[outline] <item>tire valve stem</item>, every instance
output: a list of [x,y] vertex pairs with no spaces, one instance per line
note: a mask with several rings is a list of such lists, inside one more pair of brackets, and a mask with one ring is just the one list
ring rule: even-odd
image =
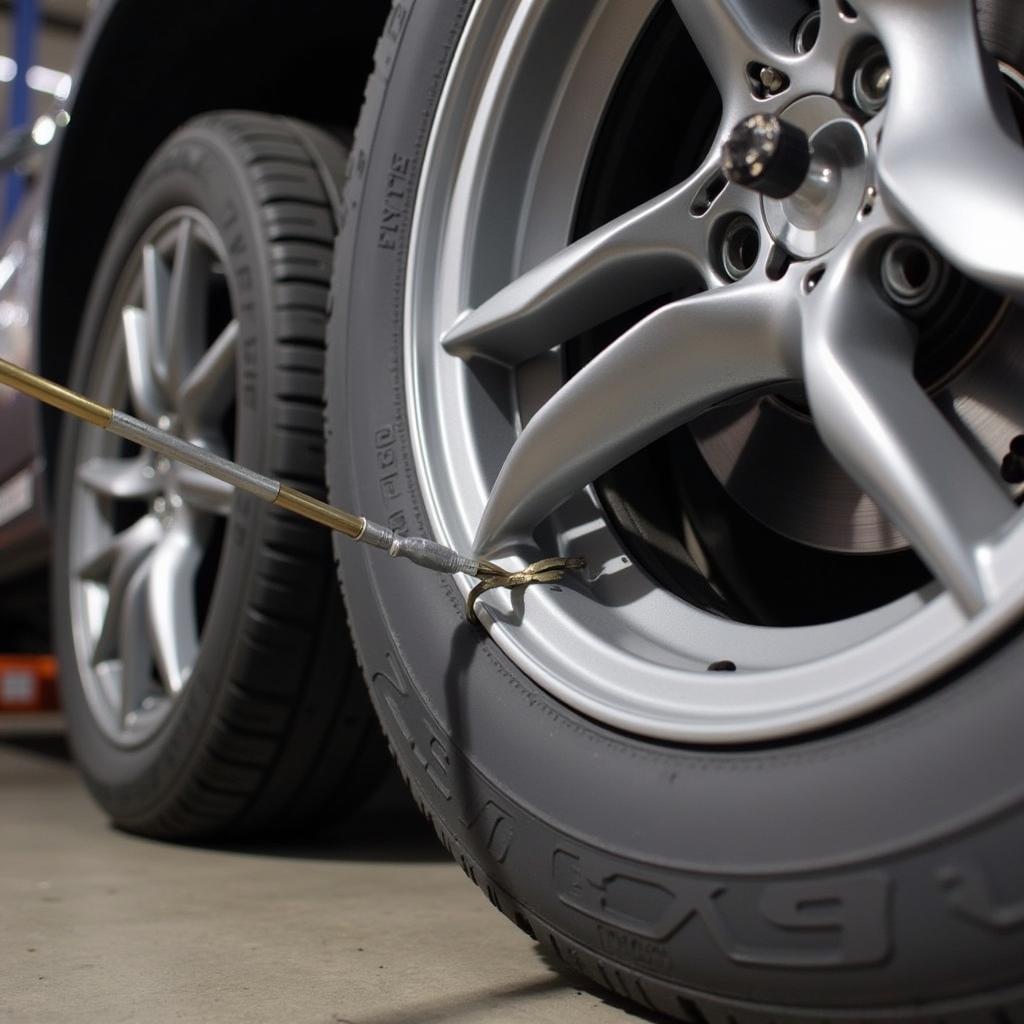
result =
[[467,597],[467,619],[477,624],[476,603],[483,594],[493,589],[522,589],[535,584],[558,583],[570,572],[585,568],[585,560],[574,557],[547,558],[514,572],[492,562],[466,556],[427,538],[402,536],[363,517],[345,511],[199,447],[126,414],[100,404],[6,360],[0,359],[0,383],[83,421],[206,474],[256,498],[328,528],[351,539],[386,551],[393,557],[406,559],[424,568],[447,575],[464,574],[480,580]]

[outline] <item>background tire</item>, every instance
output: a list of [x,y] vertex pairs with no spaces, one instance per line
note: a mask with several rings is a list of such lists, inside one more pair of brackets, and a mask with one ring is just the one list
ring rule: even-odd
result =
[[[377,710],[411,788],[449,850],[495,906],[563,963],[622,996],[686,1021],[729,1024],[802,1019],[1024,1020],[1024,894],[1020,861],[1024,843],[1024,750],[1017,727],[1024,709],[1019,666],[1024,643],[1017,634],[910,702],[828,734],[746,748],[703,749],[627,736],[565,708],[514,666],[485,634],[465,624],[463,598],[451,582],[348,544],[335,546],[346,591],[361,597],[351,608],[353,630]],[[344,195],[348,222],[339,243],[328,361],[328,477],[332,499],[413,534],[431,532],[408,430],[404,343],[406,259],[422,161],[449,65],[472,5],[458,0],[395,5],[392,30],[383,36],[354,145],[355,163]]]
[[[353,655],[333,574],[327,533],[242,495],[235,495],[221,532],[208,541],[197,587],[202,625],[198,654],[186,685],[169,707],[156,687],[148,705],[162,708],[164,717],[144,734],[100,721],[95,668],[76,603],[84,599],[72,550],[84,515],[76,482],[90,428],[68,421],[62,438],[54,576],[55,630],[62,669],[62,691],[75,756],[92,793],[119,827],[165,839],[207,837],[308,826],[345,814],[373,787],[383,770],[382,745]],[[124,282],[146,233],[172,210],[195,210],[219,247],[238,331],[235,365],[235,414],[226,416],[233,455],[245,464],[319,495],[323,492],[322,391],[323,339],[337,202],[347,151],[338,140],[310,126],[258,114],[227,112],[198,118],[165,143],[140,176],[117,220],[94,282],[75,356],[72,385],[91,394],[126,399],[122,358],[105,340],[124,300]],[[122,514],[137,520],[145,506]]]

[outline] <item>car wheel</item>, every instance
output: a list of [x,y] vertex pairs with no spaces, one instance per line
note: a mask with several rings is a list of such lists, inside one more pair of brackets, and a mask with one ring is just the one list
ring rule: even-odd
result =
[[[964,2],[689,0],[569,5],[556,0],[396,3],[381,43],[357,136],[338,256],[328,361],[328,479],[332,498],[390,526],[517,566],[546,554],[585,555],[586,577],[480,601],[481,629],[464,621],[469,579],[444,580],[343,542],[336,547],[370,691],[401,766],[449,849],[496,906],[565,964],[635,1002],[689,1021],[1024,1018],[1024,813],[1020,620],[1024,609],[1023,443],[1021,274],[1011,241],[1024,214],[1019,192],[1024,55],[1018,4]],[[790,167],[770,166],[777,124],[795,145]],[[736,160],[727,169],[718,151],[728,137]]]
[[[55,627],[62,670],[62,692],[75,756],[93,793],[118,826],[157,837],[190,838],[299,827],[332,818],[352,807],[379,777],[382,745],[348,639],[325,533],[192,471],[78,423],[68,423],[62,439],[54,577]],[[341,142],[310,126],[258,114],[225,112],[198,118],[165,142],[142,173],[114,225],[94,283],[75,354],[72,385],[163,429],[315,493],[323,491],[322,390],[323,346],[337,195],[347,153]]]

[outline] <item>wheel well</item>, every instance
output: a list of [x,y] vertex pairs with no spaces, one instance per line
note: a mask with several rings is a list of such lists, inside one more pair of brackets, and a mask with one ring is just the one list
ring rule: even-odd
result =
[[[154,4],[149,0],[116,0],[92,35],[88,56],[79,69],[73,110],[49,184],[48,226],[38,313],[38,335],[41,370],[54,379],[66,381],[86,297],[108,233],[128,190],[150,156],[173,131],[196,114],[217,109],[249,109],[290,116],[341,129],[354,129],[377,38],[389,9],[389,0],[340,3],[336,0],[205,0],[200,4]],[[46,413],[43,425],[52,468],[60,417]]]

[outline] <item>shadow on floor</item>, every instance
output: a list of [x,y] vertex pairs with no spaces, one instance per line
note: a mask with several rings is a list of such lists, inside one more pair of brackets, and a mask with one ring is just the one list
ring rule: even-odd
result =
[[[378,861],[386,863],[438,863],[450,860],[450,856],[440,844],[433,829],[419,811],[397,773],[394,769],[375,794],[351,817],[337,825],[304,836],[250,837],[234,842],[205,842],[186,844],[198,849],[290,859],[352,861]],[[70,765],[71,753],[66,739],[60,734],[28,734],[2,737],[0,747]],[[141,842],[154,841],[124,833],[125,838]]]
[[395,770],[390,774],[377,792],[351,817],[337,825],[305,836],[255,837],[236,842],[223,843],[207,842],[191,844],[194,848],[237,854],[300,860],[351,861],[372,861],[386,863],[442,863],[452,859],[437,838],[435,832],[420,812]]
[[581,996],[589,996],[622,1013],[630,1020],[652,1024],[678,1024],[678,1020],[638,1006],[598,986],[585,977],[570,969],[545,947],[537,944],[537,956],[552,973],[551,977],[522,984],[488,990],[484,993],[424,1002],[414,1007],[403,1005],[399,1012],[383,1011],[349,1018],[343,1015],[334,1017],[333,1024],[409,1024],[412,1020],[419,1024],[455,1024],[464,1019],[478,1019],[482,1011],[491,1011],[496,1005],[520,1009],[532,999],[552,995],[567,989]]
[[16,736],[4,737],[0,742],[0,746],[12,748],[21,752],[34,754],[60,761],[70,761],[71,755],[67,741],[63,735],[55,734],[29,734],[22,736]]
[[478,1020],[481,1011],[493,1011],[495,1004],[513,1005],[557,992],[563,985],[558,979],[547,979],[542,981],[489,989],[483,993],[425,1001],[414,1007],[405,1005],[398,1011],[385,1010],[368,1014],[358,1014],[353,1018],[337,1015],[331,1018],[332,1024],[425,1024],[455,1024],[464,1019]]
[[588,977],[572,969],[560,959],[546,946],[538,943],[535,948],[538,958],[552,971],[561,977],[565,986],[574,988],[579,992],[585,992],[609,1006],[630,1015],[633,1019],[651,1024],[678,1024],[678,1020],[632,1002],[591,981]]

